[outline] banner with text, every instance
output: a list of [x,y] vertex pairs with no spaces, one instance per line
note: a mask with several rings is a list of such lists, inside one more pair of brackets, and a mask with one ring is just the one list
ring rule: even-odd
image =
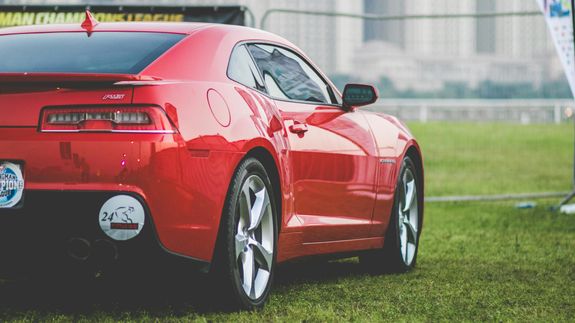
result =
[[562,64],[564,69],[573,95],[575,95],[575,49],[574,36],[572,0],[537,0],[539,6],[546,20]]
[[75,23],[81,23],[85,17],[85,10],[90,9],[95,18],[101,22],[120,22],[143,21],[172,22],[202,22],[245,25],[245,8],[240,6],[206,7],[159,7],[137,6],[43,6],[0,6],[0,27],[46,24]]

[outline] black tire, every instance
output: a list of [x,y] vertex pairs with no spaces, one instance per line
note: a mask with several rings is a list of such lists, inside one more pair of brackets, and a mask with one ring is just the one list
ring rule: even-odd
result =
[[[249,157],[243,160],[237,169],[231,181],[222,215],[219,234],[212,269],[212,275],[218,288],[217,302],[222,304],[224,309],[231,310],[255,310],[263,307],[269,295],[274,277],[277,249],[277,208],[273,194],[272,184],[264,167],[257,159]],[[242,260],[237,258],[236,239],[240,225],[240,213],[242,189],[248,180],[254,180],[254,175],[262,181],[268,193],[271,210],[271,221],[273,229],[273,258],[269,267],[269,278],[263,292],[259,296],[256,292],[250,297],[245,291],[242,282],[243,269]],[[254,266],[252,278],[260,273],[257,261],[258,256],[257,247],[252,247],[252,257]],[[269,220],[266,220],[266,228],[269,236]],[[263,241],[263,228],[259,236]],[[244,252],[251,246],[247,243]],[[252,285],[256,286],[255,277]],[[262,219],[261,226],[265,225]],[[257,235],[257,231],[252,234]]]
[[[406,156],[403,160],[396,186],[394,198],[394,202],[387,231],[385,236],[384,247],[381,249],[370,251],[360,256],[360,263],[365,266],[367,270],[376,273],[380,273],[384,272],[391,273],[401,273],[409,271],[414,268],[416,264],[421,230],[422,208],[423,201],[422,196],[422,183],[419,175],[420,173],[411,158]],[[401,233],[405,228],[400,228],[401,217],[400,212],[400,206],[402,202],[403,187],[405,187],[405,177],[408,172],[412,175],[415,182],[415,200],[417,210],[411,214],[417,216],[417,225],[416,227],[414,248],[412,259],[407,259],[402,252]]]

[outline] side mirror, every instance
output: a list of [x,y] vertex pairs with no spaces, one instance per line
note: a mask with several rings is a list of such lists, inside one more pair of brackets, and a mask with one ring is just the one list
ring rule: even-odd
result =
[[349,109],[353,107],[357,107],[371,104],[377,101],[378,97],[378,93],[375,87],[371,85],[359,84],[347,84],[344,89],[343,94],[343,108]]

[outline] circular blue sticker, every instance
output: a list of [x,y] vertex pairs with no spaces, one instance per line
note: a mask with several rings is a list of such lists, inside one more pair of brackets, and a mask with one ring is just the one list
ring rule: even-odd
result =
[[24,189],[24,181],[22,173],[20,167],[17,165],[9,162],[0,163],[0,208],[7,208],[12,207],[18,204],[22,198],[22,194]]

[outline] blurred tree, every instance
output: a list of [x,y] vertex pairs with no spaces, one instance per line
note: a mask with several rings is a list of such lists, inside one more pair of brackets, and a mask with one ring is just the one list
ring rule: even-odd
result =
[[541,93],[542,97],[547,98],[571,98],[573,97],[569,86],[566,80],[557,80],[556,81],[550,82],[543,84],[541,89]]
[[437,97],[448,98],[477,98],[477,92],[469,87],[466,83],[462,82],[446,82],[443,89]]
[[395,87],[394,83],[389,78],[385,77],[381,77],[379,81],[375,86],[378,88],[379,92],[380,98],[393,98],[398,96],[398,92]]
[[[468,98],[487,99],[532,99],[541,98],[558,99],[573,98],[568,84],[566,80],[562,79],[544,83],[540,88],[535,88],[530,82],[512,83],[495,82],[487,80],[482,82],[475,88],[471,87],[466,82],[446,82],[441,90],[435,91],[419,91],[412,89],[401,90],[397,89],[393,81],[387,77],[382,77],[374,84],[378,89],[380,94],[380,98],[388,98],[423,99],[427,98],[450,99],[464,99]],[[345,85],[349,83],[370,83],[348,74],[334,74],[330,78],[339,90],[343,91]]]
[[350,75],[346,74],[335,74],[330,76],[330,79],[339,90],[341,92],[343,92],[343,90],[346,84],[351,83],[354,78]]

